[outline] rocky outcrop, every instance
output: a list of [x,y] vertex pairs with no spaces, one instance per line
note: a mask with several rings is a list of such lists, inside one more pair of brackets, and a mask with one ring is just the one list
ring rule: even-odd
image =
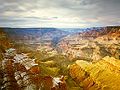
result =
[[[67,90],[67,88],[65,80],[63,76],[59,77],[53,77],[49,75],[45,75],[45,76],[41,74],[41,70],[42,71],[40,66],[34,62],[35,59],[28,58],[30,57],[28,55],[24,53],[18,54],[16,53],[16,49],[12,48],[6,50],[6,53],[4,53],[4,58],[1,63],[1,65],[2,65],[0,69],[1,69],[0,72],[0,90]],[[50,65],[48,64],[50,63],[51,65],[51,62],[46,62],[46,63],[43,64]],[[42,64],[44,63],[40,63]]]
[[120,80],[120,61],[112,57],[108,57],[108,56],[99,61],[91,63],[85,62],[87,61],[81,61],[83,60],[76,61],[76,63],[70,66],[70,69],[69,69],[71,77],[78,83],[79,83],[81,87],[83,87],[84,90],[119,90],[120,88],[120,84],[119,86]]

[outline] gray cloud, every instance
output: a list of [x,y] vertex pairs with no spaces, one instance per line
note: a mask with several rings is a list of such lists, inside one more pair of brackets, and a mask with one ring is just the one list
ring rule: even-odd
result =
[[[0,0],[1,5],[0,6],[0,25],[2,26],[6,26],[10,25],[10,26],[14,27],[19,26],[27,26],[36,27],[37,24],[37,27],[43,25],[43,27],[49,26],[52,27],[83,27],[95,26],[114,25],[120,25],[120,4],[120,0],[50,0],[52,1],[48,0]],[[11,23],[15,23],[13,24],[11,25]]]

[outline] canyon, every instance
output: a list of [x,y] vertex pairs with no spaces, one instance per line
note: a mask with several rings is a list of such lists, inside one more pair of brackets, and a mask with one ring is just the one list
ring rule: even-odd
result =
[[119,73],[120,69],[120,32],[120,26],[108,26],[106,27],[100,27],[81,29],[73,29],[67,28],[69,29],[53,28],[0,28],[0,84],[0,89],[3,90],[118,90],[120,89],[119,85],[120,79]]

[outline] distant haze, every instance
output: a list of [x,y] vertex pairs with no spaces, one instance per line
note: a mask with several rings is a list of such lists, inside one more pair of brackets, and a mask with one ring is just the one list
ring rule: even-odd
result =
[[79,28],[100,26],[113,25],[120,25],[120,0],[0,0],[0,27],[48,27],[67,28]]

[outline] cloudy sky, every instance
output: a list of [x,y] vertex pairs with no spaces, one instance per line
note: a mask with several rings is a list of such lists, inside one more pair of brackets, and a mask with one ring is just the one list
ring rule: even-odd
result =
[[0,26],[5,27],[55,27],[70,28],[75,27],[79,28],[84,27],[103,26],[110,25],[120,25],[120,0],[0,0]]

